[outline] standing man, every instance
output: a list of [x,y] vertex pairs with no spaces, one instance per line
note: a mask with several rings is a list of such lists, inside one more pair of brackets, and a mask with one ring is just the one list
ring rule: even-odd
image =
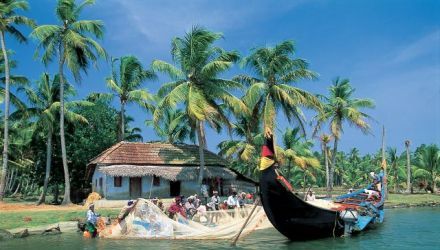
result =
[[95,213],[94,209],[94,205],[93,203],[89,205],[89,209],[87,212],[87,221],[86,225],[85,230],[88,231],[91,237],[96,237],[97,233],[96,225],[99,214]]

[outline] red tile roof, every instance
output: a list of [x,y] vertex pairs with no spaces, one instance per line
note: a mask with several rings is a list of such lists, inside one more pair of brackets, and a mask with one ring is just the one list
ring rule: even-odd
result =
[[[158,143],[119,142],[103,152],[90,161],[87,167],[98,164],[101,165],[115,165],[120,164],[143,165],[158,166],[162,165],[189,166],[199,166],[199,149],[197,145],[178,144]],[[227,166],[227,162],[219,156],[205,149],[205,162],[206,166]]]

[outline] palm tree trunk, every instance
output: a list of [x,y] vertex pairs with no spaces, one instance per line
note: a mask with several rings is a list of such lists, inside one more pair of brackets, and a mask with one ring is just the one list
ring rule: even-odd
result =
[[12,189],[13,180],[14,180],[15,169],[12,169],[12,171],[10,173],[8,181],[8,186],[7,184],[6,190],[9,191]]
[[411,176],[410,159],[410,150],[409,152],[410,141],[408,140],[405,141],[406,151],[406,157],[407,163],[406,161],[407,169],[407,186],[406,193],[412,193],[411,182]]
[[303,191],[305,195],[307,195],[306,192],[306,170],[304,170],[303,175],[303,184],[304,182],[303,187]]
[[334,173],[336,166],[336,158],[338,143],[338,139],[336,136],[334,139],[334,145],[333,149],[332,162],[329,171],[329,184],[330,194],[333,190],[334,177]]
[[394,175],[394,193],[396,194],[398,190],[398,174],[397,165],[395,162],[393,168],[395,172]]
[[10,79],[9,70],[9,63],[6,49],[4,35],[3,30],[0,34],[1,43],[4,60],[5,68],[5,99],[4,122],[4,138],[3,157],[3,161],[1,173],[0,186],[0,201],[3,200],[5,191],[6,179],[7,170],[8,166],[8,148],[9,122],[8,123],[9,115],[10,93],[9,87],[10,89],[9,83]]
[[11,196],[15,196],[18,192],[20,188],[21,184],[20,182],[19,182],[15,190]]
[[125,133],[125,102],[123,101],[121,101],[121,105],[120,118],[120,128],[119,141],[123,141],[125,136],[124,137]]
[[40,197],[38,201],[37,200],[37,205],[39,205],[45,202],[46,192],[47,194],[47,189],[49,181],[50,173],[51,169],[52,147],[52,130],[53,129],[49,128],[47,143],[46,156],[46,169],[44,183],[42,192]]
[[328,197],[332,196],[329,194],[331,193],[330,186],[329,169],[328,155],[328,151],[327,146],[328,145],[324,144],[324,158],[325,162],[326,176],[326,185],[327,197]]
[[198,179],[198,183],[201,185],[203,181],[205,164],[204,154],[204,150],[206,147],[206,143],[205,145],[206,140],[205,136],[204,125],[203,121],[196,121],[196,127],[198,135],[199,148],[200,166],[199,174]]
[[64,173],[65,185],[65,190],[62,205],[67,205],[71,204],[70,195],[70,179],[68,167],[67,163],[67,159],[65,141],[64,115],[64,78],[63,73],[64,59],[64,55],[60,45],[59,52],[60,59],[59,64],[60,89],[60,136],[62,156],[62,160]]

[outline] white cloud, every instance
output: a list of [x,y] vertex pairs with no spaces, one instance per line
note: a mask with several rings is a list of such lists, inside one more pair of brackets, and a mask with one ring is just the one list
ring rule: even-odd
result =
[[437,54],[439,57],[440,35],[440,30],[436,30],[430,33],[399,50],[392,62],[396,64],[406,62],[417,58],[423,56],[431,54]]

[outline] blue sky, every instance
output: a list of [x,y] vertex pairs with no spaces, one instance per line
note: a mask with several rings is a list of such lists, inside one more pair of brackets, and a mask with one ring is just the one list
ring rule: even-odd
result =
[[[337,76],[348,78],[356,89],[355,97],[374,99],[377,108],[368,111],[378,122],[372,122],[372,135],[366,136],[346,124],[340,144],[343,151],[356,146],[363,153],[375,152],[380,146],[381,125],[387,128],[387,146],[398,147],[398,153],[404,150],[404,140],[409,139],[415,146],[424,143],[440,143],[440,14],[440,1],[408,1],[404,0],[384,1],[327,1],[323,0],[297,1],[187,1],[97,0],[96,5],[83,11],[83,19],[102,19],[106,27],[106,33],[102,44],[111,56],[117,57],[130,54],[136,55],[148,67],[153,59],[170,60],[170,42],[173,37],[182,35],[195,24],[223,33],[225,38],[218,43],[227,50],[237,50],[243,55],[247,55],[251,47],[270,46],[287,39],[295,40],[298,56],[310,62],[310,68],[320,74],[319,81],[298,82],[298,86],[314,93],[326,94],[332,80]],[[13,74],[24,74],[34,82],[43,71],[56,72],[56,66],[52,65],[47,68],[33,58],[36,42],[31,40],[27,45],[18,44],[15,40],[7,39],[7,46],[16,52],[13,58],[19,62],[18,68],[14,69]],[[84,75],[81,83],[76,85],[79,99],[91,92],[107,92],[104,79],[109,73],[107,62],[101,61],[98,69],[90,68],[88,75]],[[30,0],[30,10],[27,15],[37,20],[38,24],[52,24],[56,22],[54,12],[55,0]],[[152,129],[145,127],[144,120],[150,117],[135,106],[130,106],[127,113],[135,118],[135,126],[142,128],[145,141],[157,139]],[[217,152],[216,145],[229,137],[226,133],[218,134],[208,130],[208,148]],[[145,87],[154,93],[167,78],[161,78],[157,81],[145,83]],[[281,116],[278,122],[280,130],[290,125]],[[235,67],[227,76],[244,71]],[[306,112],[307,118],[311,119],[314,113]]]

